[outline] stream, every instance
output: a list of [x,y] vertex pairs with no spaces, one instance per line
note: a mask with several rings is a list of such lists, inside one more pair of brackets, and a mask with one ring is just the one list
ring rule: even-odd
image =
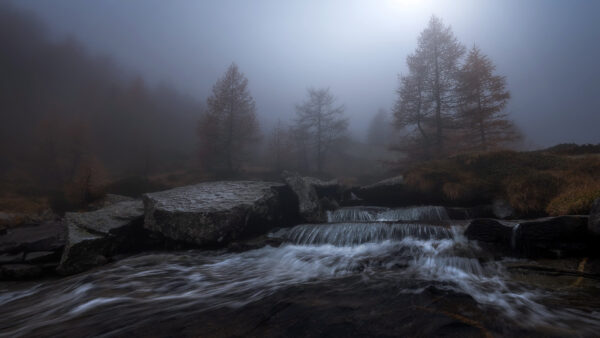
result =
[[[196,336],[427,336],[483,337],[523,335],[530,336],[597,336],[600,331],[600,281],[573,276],[552,276],[510,267],[541,264],[523,259],[494,257],[463,236],[465,221],[450,221],[442,208],[430,207],[395,209],[353,207],[329,213],[329,223],[299,225],[292,228],[280,229],[267,235],[282,241],[279,247],[268,246],[239,253],[222,250],[149,253],[128,257],[91,271],[70,277],[31,282],[0,282],[0,337],[73,336],[131,337]],[[582,263],[579,258],[552,261],[562,266],[576,267]]]

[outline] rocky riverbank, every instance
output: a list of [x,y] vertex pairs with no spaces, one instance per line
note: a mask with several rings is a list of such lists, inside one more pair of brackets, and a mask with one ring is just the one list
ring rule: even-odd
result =
[[[67,213],[63,219],[10,229],[0,236],[0,279],[31,279],[53,274],[68,275],[84,271],[131,254],[147,251],[177,250],[194,248],[205,249],[228,247],[234,252],[278,243],[261,235],[276,229],[306,223],[319,223],[338,220],[351,215],[362,221],[377,221],[391,216],[406,222],[466,220],[465,238],[476,241],[490,253],[499,257],[505,256],[539,258],[586,257],[598,256],[598,221],[600,213],[600,202],[596,202],[591,215],[551,217],[532,219],[514,219],[517,214],[505,201],[497,200],[487,205],[442,207],[408,207],[412,200],[419,200],[424,197],[415,195],[404,185],[402,177],[398,177],[360,188],[346,188],[334,181],[327,182],[284,172],[283,183],[254,181],[234,181],[210,182],[144,195],[142,201],[114,196],[95,206],[96,210],[85,212]],[[366,208],[348,207],[355,204],[387,206]]]

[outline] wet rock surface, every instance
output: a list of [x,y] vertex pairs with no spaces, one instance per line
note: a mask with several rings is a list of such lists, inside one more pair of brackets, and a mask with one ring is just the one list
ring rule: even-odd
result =
[[559,217],[545,218],[521,222],[515,234],[515,240],[517,249],[524,254],[531,257],[557,257],[573,255],[590,255],[595,248],[590,241],[590,234],[587,228],[588,216],[561,216]]
[[4,271],[0,275],[0,279],[9,280],[16,280],[36,278],[40,277],[48,273],[53,274],[53,268],[57,266],[66,241],[66,229],[63,223],[59,221],[51,221],[36,225],[31,225],[8,229],[4,234],[0,236],[0,270]]
[[410,202],[412,194],[406,186],[404,182],[403,176],[396,176],[370,185],[364,186],[354,189],[353,193],[359,198],[363,200],[366,203],[374,205],[391,206],[398,206],[405,205],[409,203],[417,203],[418,201],[413,198]]
[[[439,237],[426,231],[406,232],[406,236],[396,236],[396,231],[371,233],[359,224],[351,232],[310,224],[308,232],[300,226],[289,229],[281,229],[266,238],[291,238],[277,245],[236,252],[227,250],[150,253],[131,257],[82,274],[34,285],[0,283],[0,305],[6,313],[0,317],[0,331],[11,337],[28,336],[150,336],[211,337],[234,336],[255,337],[304,336],[420,336],[487,337],[493,336],[562,337],[567,336],[594,337],[600,328],[598,280],[594,272],[598,263],[595,259],[511,260],[506,261],[482,260],[480,250],[461,235],[462,224],[445,227],[452,230]],[[304,239],[296,241],[285,233],[304,233]],[[346,240],[340,240],[339,234],[350,234]],[[425,224],[418,225],[425,229],[436,226]]]
[[65,245],[66,233],[65,225],[60,221],[42,222],[37,225],[25,226],[7,230],[6,233],[0,236],[0,253],[11,253],[37,251],[53,251],[61,249]]
[[544,257],[585,256],[590,255],[595,256],[599,253],[597,246],[594,242],[594,237],[587,229],[587,216],[561,216],[559,217],[550,217],[531,220],[511,221],[509,222],[491,219],[480,219],[472,220],[465,231],[466,237],[471,240],[477,240],[491,249],[499,249],[512,255],[531,257]]
[[142,201],[129,201],[117,203],[105,208],[96,211],[76,213],[67,213],[64,218],[68,233],[66,245],[57,270],[62,274],[71,274],[83,271],[106,262],[107,258],[116,254],[129,251],[145,241],[146,236],[142,227],[144,211]]
[[200,246],[223,246],[234,240],[267,232],[271,228],[288,224],[295,215],[295,201],[288,187],[279,183],[254,181],[230,181],[226,182],[209,182],[191,186],[183,187],[161,192],[144,195],[145,215],[144,225],[148,230],[160,233],[167,238]]
[[326,220],[326,211],[337,208],[342,195],[341,188],[336,180],[328,181],[322,181],[318,179],[310,177],[304,177],[295,173],[285,172],[282,175],[285,183],[290,187],[298,202],[298,213],[304,222],[322,222]]
[[507,248],[511,246],[511,241],[513,233],[513,229],[515,225],[511,226],[504,224],[497,220],[491,219],[476,219],[471,221],[465,232],[465,236],[470,240],[475,240],[496,245]]

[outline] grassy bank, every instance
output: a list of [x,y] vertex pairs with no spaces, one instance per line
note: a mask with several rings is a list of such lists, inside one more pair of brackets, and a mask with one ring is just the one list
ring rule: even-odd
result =
[[600,198],[600,146],[559,145],[542,151],[524,152],[504,151],[461,155],[442,160],[432,161],[413,166],[404,171],[406,182],[410,188],[424,194],[441,196],[450,203],[463,204],[474,204],[486,202],[499,198],[507,200],[515,210],[524,215],[542,215],[583,214],[588,213],[592,203],[596,198]]

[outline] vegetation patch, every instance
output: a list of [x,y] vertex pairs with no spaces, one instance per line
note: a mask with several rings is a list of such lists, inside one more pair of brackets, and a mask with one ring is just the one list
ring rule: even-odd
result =
[[513,208],[523,215],[541,215],[584,214],[588,212],[593,201],[600,196],[600,157],[593,155],[562,155],[551,152],[538,151],[532,152],[496,151],[457,155],[444,160],[439,160],[421,163],[405,170],[406,183],[410,189],[422,194],[443,196],[446,201],[456,204],[477,204],[488,203],[497,197],[507,200]]

